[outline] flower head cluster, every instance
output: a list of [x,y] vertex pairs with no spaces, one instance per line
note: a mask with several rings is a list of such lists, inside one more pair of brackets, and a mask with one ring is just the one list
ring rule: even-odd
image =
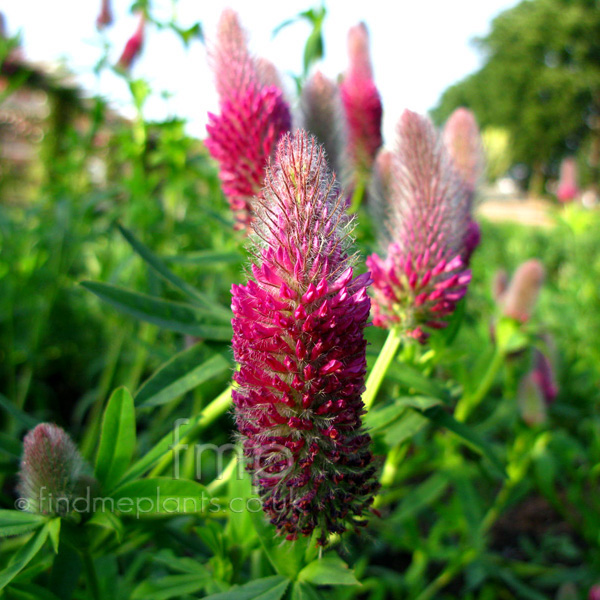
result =
[[383,327],[399,326],[409,335],[423,343],[428,337],[427,328],[442,328],[446,326],[445,318],[452,313],[458,301],[465,295],[471,276],[464,259],[465,241],[470,216],[468,191],[430,121],[415,113],[405,110],[398,127],[398,145],[391,158],[389,182],[384,186],[390,190],[390,197],[384,200],[388,215],[385,239],[387,243],[387,256],[383,259],[375,254],[366,259],[373,278],[374,302],[374,324]]
[[[476,120],[472,112],[464,108],[458,108],[452,114],[446,123],[443,133],[444,143],[452,159],[454,166],[462,178],[468,195],[469,209],[471,211],[477,187],[483,172],[484,164],[481,138]],[[470,261],[471,256],[481,239],[481,231],[479,225],[470,215],[465,236],[463,258],[467,265]]]
[[355,179],[367,180],[376,154],[382,143],[381,123],[383,110],[379,93],[374,83],[370,59],[368,30],[363,22],[350,29],[348,36],[349,67],[340,86],[341,98],[345,113],[348,131],[348,158],[355,171]]
[[320,528],[320,544],[326,544],[327,532],[343,533],[347,528],[365,524],[364,516],[378,486],[369,437],[362,425],[366,343],[363,334],[371,303],[366,291],[370,275],[353,276],[353,257],[348,254],[348,231],[350,223],[343,194],[328,170],[321,147],[303,131],[285,136],[279,144],[275,163],[267,172],[264,195],[256,200],[256,218],[253,224],[257,243],[251,278],[246,285],[233,285],[233,354],[240,367],[234,378],[237,386],[233,393],[237,424],[249,465],[266,511],[277,530],[291,540]]
[[20,467],[18,490],[21,496],[27,500],[27,511],[47,514],[65,514],[72,505],[73,500],[80,496],[82,482],[86,476],[86,466],[74,443],[65,431],[54,424],[42,423],[26,434],[23,444],[23,454]]
[[220,114],[209,114],[208,135],[206,146],[213,157],[218,161],[223,189],[236,219],[236,229],[248,229],[252,219],[251,198],[260,193],[266,165],[271,157],[281,136],[291,128],[291,117],[289,107],[280,88],[273,83],[277,78],[272,67],[255,59],[248,51],[246,35],[241,27],[236,13],[229,9],[222,12],[216,41],[211,54],[220,101]]

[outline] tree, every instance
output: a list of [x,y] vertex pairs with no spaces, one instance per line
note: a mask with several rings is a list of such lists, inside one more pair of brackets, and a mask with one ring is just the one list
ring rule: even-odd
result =
[[477,72],[446,90],[432,115],[440,123],[459,105],[467,106],[474,112],[483,128],[491,125],[505,127],[511,135],[511,152],[515,162],[527,164],[536,181],[566,155],[574,152],[586,141],[591,141],[591,167],[595,170],[593,181],[598,182],[598,157],[600,153],[600,3],[596,0],[526,0],[515,7],[502,13],[493,21],[489,35],[476,41],[485,57],[484,66]]

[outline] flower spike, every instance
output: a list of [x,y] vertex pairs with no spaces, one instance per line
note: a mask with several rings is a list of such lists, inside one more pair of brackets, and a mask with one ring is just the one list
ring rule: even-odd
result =
[[349,68],[340,86],[341,99],[345,112],[348,130],[348,159],[354,170],[354,181],[368,181],[375,156],[382,143],[381,123],[383,111],[380,96],[373,80],[369,49],[369,38],[367,28],[363,22],[349,30],[348,38]]
[[251,277],[247,284],[232,286],[233,354],[240,367],[234,376],[236,384],[233,394],[237,424],[250,470],[268,516],[280,534],[292,540],[320,529],[319,544],[326,544],[328,532],[337,533],[365,524],[364,518],[378,486],[369,437],[362,425],[366,341],[363,334],[371,303],[365,289],[370,281],[368,274],[353,277],[354,258],[348,254],[350,223],[343,194],[327,167],[321,147],[303,131],[282,138],[273,165],[268,169],[263,196],[256,199],[256,218],[253,224],[256,245]]
[[236,13],[228,8],[221,14],[216,42],[211,51],[211,60],[220,99],[220,114],[209,114],[208,135],[206,145],[210,153],[218,162],[223,191],[229,202],[236,220],[236,228],[248,230],[252,219],[251,197],[260,194],[266,165],[272,155],[281,136],[291,128],[291,113],[280,88],[272,82],[278,80],[273,68],[255,59],[248,51],[246,34],[241,27]]
[[426,329],[438,329],[447,326],[445,318],[452,313],[458,301],[465,295],[471,276],[463,258],[469,215],[469,203],[468,192],[429,120],[413,112],[405,111],[398,126],[398,146],[391,160],[390,197],[387,202],[388,216],[384,237],[388,243],[387,256],[384,260],[375,254],[366,259],[374,281],[374,324],[386,328],[400,326],[406,334],[424,343],[429,335]]

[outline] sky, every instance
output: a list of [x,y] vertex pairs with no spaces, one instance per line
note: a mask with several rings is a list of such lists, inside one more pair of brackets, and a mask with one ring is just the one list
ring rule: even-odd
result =
[[[395,125],[405,107],[423,114],[435,106],[444,90],[481,66],[482,57],[470,40],[488,33],[491,21],[497,14],[517,4],[519,0],[343,0],[325,0],[327,15],[324,26],[325,58],[317,67],[332,79],[345,70],[347,62],[346,37],[350,27],[364,20],[369,30],[374,77],[384,105],[384,137],[388,145],[393,139]],[[125,43],[137,26],[137,18],[130,13],[131,0],[112,0],[114,23],[102,36],[96,31],[95,22],[101,0],[0,0],[0,9],[4,14],[9,35],[20,30],[26,57],[34,61],[64,60],[84,89],[109,99],[118,111],[132,116],[131,98],[125,81],[106,68],[99,77],[92,72],[103,53],[103,44],[110,43],[109,61],[116,64]],[[217,110],[217,99],[204,45],[195,39],[187,50],[173,32],[149,26],[146,31],[143,53],[132,69],[132,76],[147,79],[154,90],[144,109],[145,118],[158,119],[175,116],[186,118],[190,134],[205,138],[206,113]],[[251,52],[270,59],[284,76],[291,97],[295,88],[288,73],[301,73],[303,48],[310,29],[309,24],[297,23],[286,28],[273,38],[273,30],[284,21],[318,4],[319,0],[177,0],[152,0],[152,11],[156,18],[168,20],[175,5],[178,22],[185,28],[201,21],[206,39],[213,37],[219,15],[224,8],[231,7],[239,13],[242,24],[249,33]]]

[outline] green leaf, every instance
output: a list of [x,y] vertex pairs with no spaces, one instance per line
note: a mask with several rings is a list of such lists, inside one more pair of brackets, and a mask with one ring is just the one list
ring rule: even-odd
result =
[[[166,329],[207,339],[229,341],[232,336],[231,324],[224,325],[227,320],[225,315],[217,317],[214,313],[192,305],[164,300],[135,292],[116,286],[99,282],[83,281],[81,285],[118,310],[126,314]],[[223,324],[214,324],[215,319]]]
[[193,301],[210,312],[219,315],[227,321],[231,319],[231,312],[186,282],[176,275],[148,248],[144,245],[128,230],[125,227],[118,225],[118,229],[135,251],[151,268],[172,285],[181,291]]
[[47,526],[49,535],[55,554],[58,554],[59,548],[60,535],[61,525],[61,521],[60,517],[57,517],[48,522]]
[[[117,542],[120,543],[123,538],[124,532],[124,527],[122,522],[112,511],[103,509],[95,511],[93,515],[86,523],[86,527],[99,527],[115,533]],[[107,500],[106,505],[107,507],[112,508],[110,503]]]
[[392,519],[395,522],[400,522],[413,517],[419,512],[440,498],[449,485],[447,474],[437,473],[428,478],[426,481],[412,488],[408,495],[404,499],[394,513]]
[[186,253],[165,257],[164,260],[170,263],[191,264],[197,267],[207,266],[212,267],[218,264],[239,264],[243,259],[239,252],[227,252],[210,250]]
[[303,581],[296,581],[293,585],[292,591],[291,600],[322,600],[323,597],[313,585]]
[[275,528],[265,520],[263,512],[248,511],[262,546],[270,562],[279,575],[294,580],[302,568],[307,547],[311,540],[307,538],[301,538],[290,543],[282,545],[280,539],[275,536]]
[[181,598],[183,595],[196,593],[201,590],[212,577],[207,570],[203,573],[183,574],[164,576],[159,579],[146,580],[136,587],[131,596],[131,600],[167,600],[171,598]]
[[252,581],[244,585],[232,588],[226,592],[206,596],[204,600],[280,600],[283,596],[290,582],[289,580],[281,576],[273,576]]
[[390,446],[394,446],[400,444],[414,436],[424,428],[428,423],[427,419],[420,412],[407,409],[401,418],[392,424],[385,430],[384,441]]
[[32,417],[17,407],[7,398],[4,395],[0,394],[0,407],[13,417],[24,429],[34,429],[40,422],[40,421]]
[[111,494],[115,509],[123,515],[138,518],[162,516],[174,516],[186,514],[206,513],[210,507],[210,496],[205,487],[194,481],[183,479],[173,479],[166,477],[155,477],[130,482],[121,486]]
[[22,454],[22,443],[17,439],[13,436],[7,433],[0,431],[0,450],[6,454],[14,458],[20,458]]
[[431,398],[438,398],[447,403],[449,399],[449,394],[442,384],[434,380],[429,379],[417,369],[407,364],[396,361],[390,365],[386,376],[389,380],[400,384],[410,389],[414,389],[418,393]]
[[0,509],[0,536],[6,536],[17,535],[30,532],[40,527],[49,520],[45,515],[34,514],[18,510],[8,510]]
[[424,396],[405,396],[397,399],[388,405],[370,410],[365,417],[365,424],[372,432],[376,432],[385,428],[402,416],[408,407],[416,408],[420,410],[425,410],[443,404],[441,399]]
[[119,388],[113,392],[109,400],[104,414],[96,462],[95,475],[107,492],[114,488],[126,471],[131,461],[136,446],[136,431],[134,401],[126,388]]
[[478,453],[488,459],[502,477],[506,478],[506,474],[504,466],[491,446],[472,429],[467,425],[458,421],[444,410],[436,407],[423,413],[423,415],[439,426],[444,427],[459,437],[466,444]]
[[32,583],[14,582],[10,588],[10,596],[11,600],[61,600],[61,598],[44,587]]
[[11,560],[6,568],[0,572],[0,590],[4,589],[31,561],[41,549],[46,541],[49,533],[48,527],[44,526],[23,546],[14,554]]
[[173,445],[176,441],[175,436],[177,435],[179,441],[183,441],[188,434],[203,428],[211,424],[228,409],[231,403],[231,387],[227,389],[203,409],[201,413],[190,419],[182,419],[187,422],[180,425],[176,423],[174,431],[167,434],[157,443],[127,471],[123,479],[123,483],[131,481],[140,476],[155,465],[159,461],[169,453],[173,451]]
[[312,562],[303,569],[298,576],[299,581],[306,581],[316,585],[361,585],[356,578],[353,571],[348,568],[347,564],[336,555],[329,554],[321,559],[318,559]]
[[197,558],[175,556],[172,550],[163,550],[152,557],[153,562],[167,566],[170,569],[177,572],[187,574],[204,574],[208,572],[207,567],[200,563],[199,563]]
[[522,325],[517,321],[509,317],[501,317],[498,321],[495,328],[495,334],[498,347],[504,355],[509,354],[522,350],[530,344],[530,339],[522,330]]
[[135,397],[136,406],[157,406],[165,404],[193,389],[202,383],[230,369],[232,364],[221,354],[216,354],[203,361],[206,353],[206,348],[200,344],[180,352],[163,365],[142,385]]

